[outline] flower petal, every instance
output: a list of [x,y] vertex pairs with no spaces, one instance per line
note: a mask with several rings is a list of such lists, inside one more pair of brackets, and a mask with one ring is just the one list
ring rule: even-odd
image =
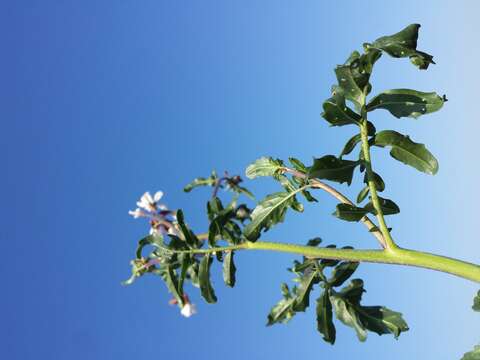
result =
[[161,191],[157,191],[154,196],[154,202],[158,202],[163,196],[165,194]]
[[188,303],[184,305],[181,310],[181,313],[183,316],[188,318],[197,313],[196,306],[196,305],[192,303]]

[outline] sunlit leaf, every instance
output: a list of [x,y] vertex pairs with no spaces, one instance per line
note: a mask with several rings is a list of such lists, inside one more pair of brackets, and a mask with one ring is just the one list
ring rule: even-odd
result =
[[353,328],[356,332],[358,339],[362,342],[366,340],[367,336],[367,332],[360,320],[358,313],[354,307],[343,297],[339,296],[333,291],[330,299],[333,305],[337,319],[346,325]]
[[464,354],[461,360],[480,360],[480,345],[476,345],[473,350]]
[[347,106],[345,100],[342,90],[334,89],[333,93],[331,98],[327,99],[323,104],[323,111],[321,115],[323,118],[333,126],[340,126],[352,124],[359,124],[361,117]]
[[278,159],[274,159],[271,157],[263,157],[258,159],[253,163],[248,166],[246,170],[246,176],[251,179],[258,177],[265,176],[273,176],[283,169],[283,161]]
[[417,118],[422,115],[428,114],[440,110],[446,100],[445,96],[441,97],[436,92],[423,92],[407,89],[394,89],[385,91],[374,97],[367,105],[367,111],[372,111],[376,109],[384,109],[389,111],[393,115],[398,118],[407,117]]
[[296,295],[296,287],[292,288],[292,291],[290,291],[287,284],[283,283],[281,284],[283,298],[272,308],[268,316],[267,321],[267,326],[270,326],[276,323],[286,323],[291,320],[295,313],[292,309],[292,305],[295,299]]
[[358,110],[363,104],[365,96],[362,90],[357,83],[352,72],[352,68],[348,65],[340,65],[335,68],[335,72],[338,82],[338,88],[335,88],[338,92],[340,87],[343,94],[346,99],[352,101]]
[[420,26],[419,24],[411,24],[399,32],[389,36],[380,37],[371,44],[364,44],[364,48],[369,49],[373,47],[374,48],[384,51],[391,56],[397,58],[409,57],[412,63],[420,69],[427,69],[430,64],[435,64],[432,56],[426,53],[416,50],[417,46],[418,33]]
[[300,191],[304,190],[304,188],[300,188],[291,192],[278,192],[269,195],[258,204],[250,215],[252,220],[244,229],[243,234],[250,241],[256,241],[260,235],[262,230],[267,230],[272,226],[283,221],[288,208],[294,203],[293,197]]
[[434,156],[427,150],[424,144],[413,142],[409,137],[392,130],[385,130],[385,131],[378,132],[374,138],[373,145],[381,147],[390,146],[391,148],[390,155],[397,160],[413,167],[420,171],[433,175],[437,173],[438,169],[438,163]]

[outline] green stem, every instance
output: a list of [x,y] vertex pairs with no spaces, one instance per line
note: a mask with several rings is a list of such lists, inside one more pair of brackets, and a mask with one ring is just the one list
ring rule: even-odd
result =
[[323,248],[281,243],[256,241],[258,242],[247,242],[236,245],[221,247],[217,247],[206,249],[196,249],[185,251],[176,251],[201,254],[221,251],[238,250],[266,250],[291,253],[297,254],[312,258],[316,258],[362,262],[392,264],[419,267],[447,273],[479,283],[480,283],[480,266],[474,264],[451,258],[418,251],[398,248],[387,250],[366,250]]
[[362,142],[362,148],[364,159],[364,163],[367,174],[368,184],[372,203],[374,207],[376,212],[376,216],[378,221],[380,230],[383,236],[387,250],[395,249],[398,248],[394,241],[386,224],[383,213],[378,196],[375,183],[373,180],[374,178],[371,162],[370,149],[368,141],[367,114],[366,116],[366,110],[362,110],[362,121],[360,125],[361,138]]

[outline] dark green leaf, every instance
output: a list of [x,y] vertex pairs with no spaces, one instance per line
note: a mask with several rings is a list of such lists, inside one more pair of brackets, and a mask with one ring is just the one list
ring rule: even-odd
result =
[[367,210],[364,209],[353,205],[347,204],[342,203],[337,205],[336,210],[333,214],[333,215],[342,220],[355,222],[359,221],[367,214]]
[[476,345],[473,350],[469,352],[464,354],[461,360],[480,360],[480,345]]
[[372,47],[384,51],[393,57],[398,58],[409,57],[412,63],[420,69],[427,69],[430,63],[434,63],[432,55],[416,50],[417,45],[418,33],[420,26],[419,24],[411,24],[401,31],[393,35],[380,37],[371,44],[364,44],[365,49],[369,49]]
[[223,262],[223,276],[225,284],[230,287],[234,287],[236,279],[235,275],[236,273],[236,268],[234,262],[234,252],[232,251],[227,251]]
[[374,97],[367,105],[367,111],[372,111],[376,109],[384,109],[389,111],[393,115],[398,118],[407,117],[417,118],[422,115],[431,113],[439,110],[443,105],[446,100],[445,96],[441,98],[436,92],[423,92],[407,89],[394,89],[392,90],[388,90]]
[[197,248],[199,243],[199,241],[195,234],[187,227],[184,221],[183,210],[179,209],[176,214],[178,224],[186,242],[190,248]]
[[262,176],[273,176],[277,174],[282,171],[283,165],[283,161],[269,157],[262,157],[247,167],[246,172],[246,176],[251,179]]
[[[383,180],[380,175],[374,172],[372,172],[372,179],[375,185],[377,191],[381,192],[385,190],[385,184]],[[366,173],[364,177],[364,183],[368,184],[368,174]]]
[[300,191],[304,190],[304,187],[291,192],[279,192],[268,195],[266,198],[259,202],[251,214],[251,221],[244,229],[244,236],[250,241],[256,241],[260,235],[262,229],[267,230],[272,226],[283,221],[288,208],[290,206],[294,203],[293,196]]
[[221,201],[218,197],[213,197],[207,204],[207,211],[210,222],[211,221],[224,209],[223,205]]
[[391,146],[390,155],[397,160],[413,167],[420,171],[433,175],[438,171],[438,163],[434,156],[427,150],[423,144],[413,142],[409,137],[392,130],[388,130],[379,132],[374,138],[374,145],[382,147]]
[[332,314],[332,306],[329,295],[326,289],[317,300],[317,305],[316,309],[317,317],[317,328],[319,332],[323,335],[323,339],[330,344],[334,344],[336,337],[336,331],[335,327],[333,323]]
[[309,240],[308,241],[306,245],[308,246],[312,246],[315,247],[319,245],[322,241],[323,240],[319,237],[315,237],[317,238],[313,238]]
[[345,299],[352,304],[359,304],[361,301],[364,291],[365,293],[363,280],[359,279],[352,279],[349,284],[341,289],[337,294],[341,296]]
[[[391,200],[378,197],[379,199],[380,206],[384,215],[391,215],[399,213],[400,211],[399,207]],[[373,203],[371,201],[363,208],[367,211],[372,214],[377,215],[377,212],[374,207]]]
[[336,67],[335,72],[338,81],[339,87],[335,90],[338,91],[341,87],[342,92],[346,99],[351,101],[355,104],[356,108],[360,108],[363,104],[364,98],[364,93],[355,80],[354,76],[352,72],[352,68],[348,65],[340,65]]
[[286,283],[282,283],[282,293],[283,297],[271,310],[268,316],[267,326],[270,326],[276,323],[287,323],[296,313],[292,310],[292,306],[295,299],[296,291],[296,287],[293,288],[291,293]]
[[145,246],[151,245],[157,248],[162,246],[164,245],[163,240],[163,236],[161,235],[150,235],[141,239],[138,243],[138,245],[136,251],[136,259],[140,259],[144,256],[142,256],[142,252]]
[[407,323],[404,320],[401,313],[393,311],[383,306],[359,306],[357,309],[361,321],[365,328],[378,334],[379,335],[392,333],[396,339],[401,333],[409,330]]
[[353,177],[353,173],[355,168],[359,163],[359,161],[353,161],[340,159],[332,155],[327,155],[321,158],[314,159],[314,164],[310,167],[308,175],[309,178],[316,178],[329,180],[341,183],[347,182],[348,185],[350,185]]
[[369,83],[369,79],[373,69],[373,66],[375,63],[382,55],[381,51],[373,48],[365,50],[367,52],[361,55],[358,51],[354,51],[346,61],[345,65],[349,66],[353,78],[358,87],[367,94],[371,91],[371,86]]
[[338,295],[338,293],[332,291],[332,295],[330,297],[331,302],[335,310],[336,315],[337,319],[346,325],[353,328],[356,332],[358,339],[362,342],[366,340],[367,336],[367,332],[364,326],[360,320],[359,316],[355,308],[343,297]]
[[331,286],[335,287],[340,286],[353,274],[360,264],[356,262],[342,262],[334,268],[333,272],[332,270],[332,275],[328,282]]
[[180,268],[180,274],[178,287],[179,289],[183,289],[183,285],[185,280],[187,276],[189,267],[194,263],[194,259],[193,259],[191,254],[185,253],[184,254],[180,254],[178,258],[181,265]]
[[306,190],[302,190],[304,191],[301,191],[301,193],[305,198],[307,201],[312,202],[318,202],[318,200],[312,196],[310,192]]
[[300,283],[297,289],[297,296],[293,304],[292,309],[297,312],[304,312],[308,308],[310,295],[313,285],[319,282],[318,270],[312,270],[305,273],[300,279]]
[[361,117],[356,113],[348,107],[346,106],[345,99],[341,90],[335,89],[333,92],[332,97],[326,100],[323,104],[323,113],[320,115],[326,120],[333,126],[341,126],[351,124],[359,124]]
[[354,149],[356,145],[360,142],[361,142],[361,136],[359,133],[348,140],[339,156],[341,159],[342,157],[342,156],[350,154]]
[[374,136],[376,132],[376,129],[374,125],[369,121],[367,121],[367,135],[370,136]]
[[480,310],[480,291],[478,291],[476,296],[474,298],[472,308],[475,311],[479,312]]
[[353,279],[349,285],[345,287],[339,292],[332,291],[331,299],[334,305],[336,313],[338,318],[347,325],[352,327],[356,330],[358,338],[363,342],[366,338],[366,330],[373,331],[380,335],[385,334],[392,334],[397,338],[401,333],[409,330],[408,326],[402,317],[402,314],[381,306],[364,306],[360,304],[363,292],[365,291],[363,287],[363,281],[359,279]]
[[369,187],[367,184],[359,193],[357,197],[357,203],[361,203],[367,196],[369,192]]
[[199,279],[201,294],[208,303],[214,303],[218,301],[216,296],[210,280],[210,268],[212,263],[211,254],[205,254],[200,263],[199,272]]
[[176,272],[172,266],[170,265],[166,265],[165,270],[166,271],[162,272],[162,276],[166,284],[169,291],[177,301],[180,307],[184,306],[183,305],[183,290],[179,287],[179,283]]

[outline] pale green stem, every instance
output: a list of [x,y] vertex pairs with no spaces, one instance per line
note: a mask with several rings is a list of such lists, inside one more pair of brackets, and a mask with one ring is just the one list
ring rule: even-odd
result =
[[362,148],[364,160],[364,165],[367,173],[367,177],[371,200],[376,212],[376,216],[379,224],[379,227],[384,239],[386,247],[386,250],[389,250],[398,248],[394,241],[386,224],[383,212],[380,203],[377,192],[376,186],[374,180],[373,171],[371,163],[370,148],[368,142],[368,133],[367,124],[366,111],[362,111],[362,115],[363,119],[360,125],[360,129],[362,144]]
[[246,242],[241,244],[229,246],[204,249],[195,249],[184,251],[173,251],[179,253],[188,253],[205,254],[215,252],[238,250],[266,250],[284,252],[297,254],[312,258],[330,259],[337,260],[404,265],[424,268],[447,273],[476,282],[480,283],[480,266],[474,264],[451,258],[418,251],[399,248],[390,249],[390,251],[380,250],[366,250],[346,249],[324,248],[281,243],[256,241],[258,242]]
[[[341,202],[345,204],[352,205],[356,205],[344,195],[337,190],[323,182],[315,178],[309,180],[313,188],[321,189],[325,191],[334,197]],[[377,227],[370,219],[366,214],[360,221],[365,224],[367,228],[377,239],[382,247],[386,249],[386,244],[384,240],[381,231]],[[300,172],[286,167],[283,170],[283,171],[292,175],[303,179],[307,179],[306,174]]]

